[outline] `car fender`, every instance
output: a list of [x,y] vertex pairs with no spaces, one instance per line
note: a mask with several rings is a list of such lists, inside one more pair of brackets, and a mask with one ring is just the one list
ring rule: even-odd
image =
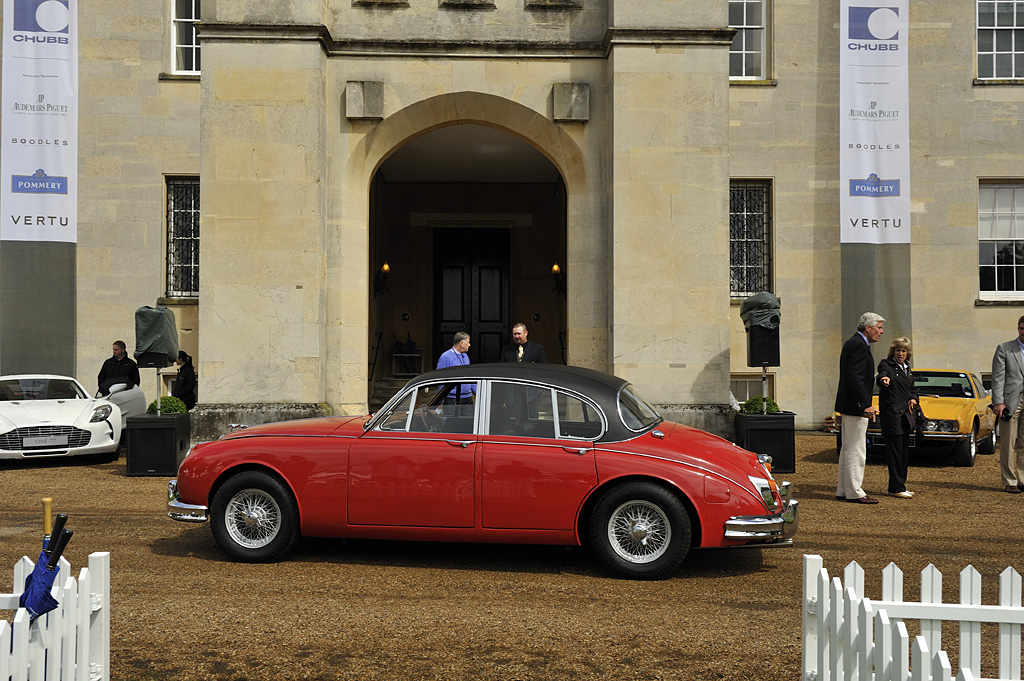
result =
[[[728,546],[737,543],[724,539],[724,524],[730,517],[741,515],[762,515],[768,512],[762,500],[743,481],[735,480],[709,467],[645,455],[599,449],[596,455],[599,483],[584,502],[587,510],[605,490],[626,480],[647,479],[657,482],[673,490],[691,511],[693,546],[706,547]],[[637,458],[644,459],[642,468],[637,465]],[[586,532],[582,527],[578,532]]]

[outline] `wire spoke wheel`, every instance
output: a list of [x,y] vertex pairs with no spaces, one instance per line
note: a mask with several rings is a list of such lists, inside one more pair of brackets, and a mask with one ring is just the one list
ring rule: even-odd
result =
[[229,478],[215,494],[211,506],[211,529],[218,546],[234,559],[244,562],[273,562],[285,556],[297,542],[300,535],[300,523],[298,509],[294,496],[281,479],[260,471],[244,471]]
[[670,576],[682,561],[689,550],[692,533],[688,513],[681,500],[666,487],[648,481],[636,481],[615,485],[604,491],[596,503],[590,521],[590,541],[596,557],[613,573],[619,576],[636,579],[662,579]]
[[615,552],[624,559],[633,563],[646,563],[656,560],[664,554],[671,542],[671,525],[665,513],[652,502],[635,500],[626,502],[613,511],[608,523],[608,539]]
[[231,538],[239,544],[251,549],[260,548],[272,542],[281,528],[281,509],[272,496],[259,489],[245,489],[233,496],[227,505],[225,512],[225,526]]

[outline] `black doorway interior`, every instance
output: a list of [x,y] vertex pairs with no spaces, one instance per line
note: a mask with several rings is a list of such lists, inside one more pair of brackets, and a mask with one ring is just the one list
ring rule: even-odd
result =
[[453,335],[462,330],[471,335],[470,362],[475,363],[498,362],[502,345],[508,342],[510,321],[509,286],[509,261],[511,228],[504,226],[448,227],[438,226],[433,229],[434,294],[434,329],[435,357],[452,346]]

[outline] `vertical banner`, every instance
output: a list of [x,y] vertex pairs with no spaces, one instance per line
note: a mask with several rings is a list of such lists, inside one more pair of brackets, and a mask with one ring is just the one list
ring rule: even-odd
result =
[[0,150],[0,241],[77,242],[78,57],[77,0],[3,0],[2,108],[2,140]]
[[908,60],[908,0],[841,0],[840,29],[840,243],[896,244],[910,242],[909,109]]

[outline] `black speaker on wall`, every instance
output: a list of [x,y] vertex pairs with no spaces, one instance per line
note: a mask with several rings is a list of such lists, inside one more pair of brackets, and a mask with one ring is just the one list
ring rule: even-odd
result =
[[780,366],[780,352],[779,329],[777,325],[773,330],[760,326],[751,326],[747,331],[747,366],[752,367],[775,367]]

